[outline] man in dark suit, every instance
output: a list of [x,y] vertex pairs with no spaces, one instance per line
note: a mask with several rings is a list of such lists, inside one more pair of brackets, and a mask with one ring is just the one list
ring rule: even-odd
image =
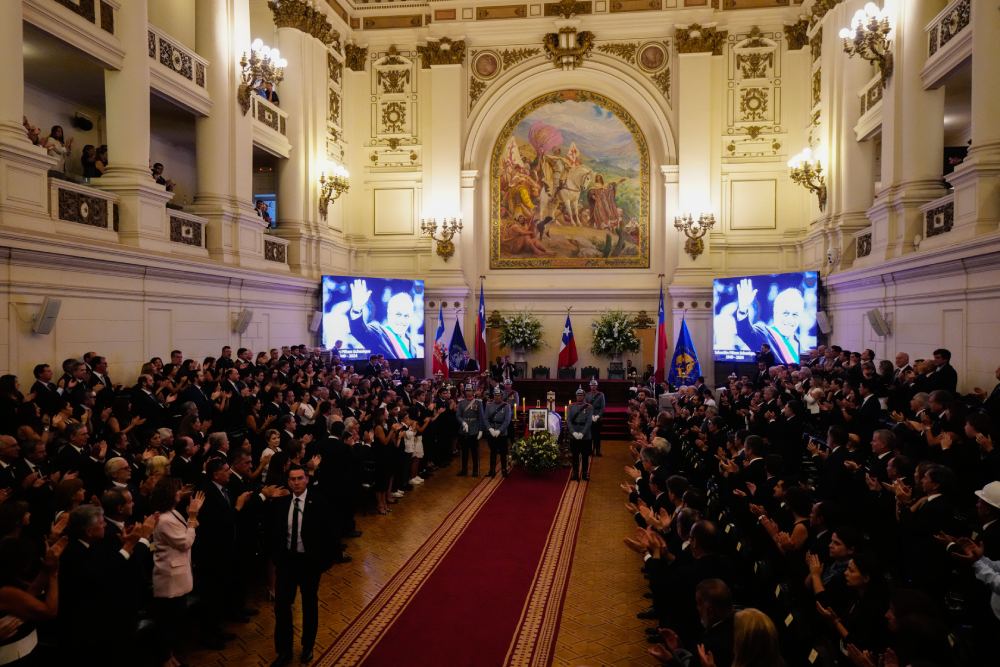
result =
[[52,382],[53,374],[52,368],[47,364],[39,364],[34,367],[33,372],[36,382],[32,385],[30,392],[35,395],[35,402],[41,409],[44,414],[52,414],[56,411],[59,398],[59,394],[57,386]]
[[230,470],[227,460],[220,458],[212,458],[205,465],[205,478],[200,487],[206,497],[200,513],[193,555],[198,569],[196,582],[203,598],[205,617],[202,626],[202,643],[209,648],[223,648],[225,641],[231,638],[221,627],[223,615],[228,615],[237,620],[246,620],[242,609],[234,610],[229,602],[233,590],[232,581],[235,572],[230,563],[236,544],[237,522],[237,505],[243,506],[247,499],[232,498],[229,492]]
[[[978,400],[982,402],[982,407],[986,414],[989,415],[995,430],[1000,426],[1000,383],[998,383],[989,394],[981,388],[977,387],[973,389],[973,394]],[[995,370],[995,377],[1000,381],[1000,366]]]
[[312,661],[314,644],[318,626],[318,588],[321,574],[337,560],[331,532],[332,518],[329,505],[316,489],[310,489],[307,474],[302,466],[292,465],[288,471],[287,483],[291,494],[270,501],[266,522],[266,530],[276,570],[275,599],[275,648],[277,655],[271,667],[281,667],[291,662],[293,649],[292,606],[298,589],[302,595],[302,647],[301,662],[307,664]]
[[202,387],[203,378],[204,378],[202,371],[194,371],[189,376],[189,384],[180,394],[179,403],[192,402],[197,406],[198,415],[201,420],[209,420],[213,418],[213,404],[212,400],[204,391]]
[[103,488],[103,464],[108,444],[102,442],[92,447],[88,442],[89,434],[87,426],[82,424],[69,424],[64,432],[68,442],[58,453],[55,459],[55,467],[64,474],[68,472],[77,472],[84,483],[89,494],[99,493]]
[[131,405],[133,414],[146,419],[142,426],[142,433],[147,434],[160,428],[166,424],[168,415],[167,407],[161,403],[153,392],[154,382],[152,375],[145,374],[139,376],[136,384],[131,393]]
[[948,349],[940,348],[933,351],[933,363],[935,367],[932,371],[925,376],[926,386],[926,391],[941,389],[955,394],[957,386],[957,373],[950,363],[951,357],[951,353]]

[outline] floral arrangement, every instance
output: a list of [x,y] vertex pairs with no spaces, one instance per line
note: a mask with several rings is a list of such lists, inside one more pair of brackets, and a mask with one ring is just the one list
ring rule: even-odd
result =
[[516,349],[520,348],[529,351],[538,349],[542,344],[542,329],[541,322],[532,314],[524,312],[503,317],[500,326],[500,335],[499,342],[502,347],[510,349]]
[[591,352],[596,355],[609,357],[627,352],[635,352],[639,350],[640,343],[635,333],[636,321],[634,316],[619,310],[605,311],[592,325],[593,331],[593,342],[591,348]]
[[556,438],[549,431],[537,431],[527,437],[516,440],[511,449],[513,460],[531,473],[542,473],[558,467],[560,451]]

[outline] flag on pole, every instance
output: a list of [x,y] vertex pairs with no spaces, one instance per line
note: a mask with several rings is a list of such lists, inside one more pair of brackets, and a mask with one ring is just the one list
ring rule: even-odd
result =
[[487,348],[486,321],[486,311],[484,298],[483,283],[481,278],[479,306],[477,320],[477,336],[475,344],[475,357],[480,369],[487,369],[489,364]]
[[670,368],[669,377],[669,383],[674,386],[693,385],[701,373],[700,366],[695,348],[686,325],[686,319],[683,318]]
[[665,316],[663,288],[661,283],[659,297],[659,305],[654,364],[655,370],[655,378],[656,382],[661,383],[666,379],[667,371],[667,338]]
[[439,308],[439,315],[437,329],[435,335],[432,362],[432,373],[436,375],[440,372],[447,379],[449,375],[448,352],[449,345],[445,338],[446,331],[443,316],[443,301]]
[[578,360],[578,356],[572,327],[569,313],[567,313],[559,352],[558,363],[558,368],[565,368],[572,367]]
[[449,367],[452,370],[464,370],[463,365],[463,354],[467,352],[467,348],[461,328],[460,322],[460,318],[457,318],[455,323],[448,351]]

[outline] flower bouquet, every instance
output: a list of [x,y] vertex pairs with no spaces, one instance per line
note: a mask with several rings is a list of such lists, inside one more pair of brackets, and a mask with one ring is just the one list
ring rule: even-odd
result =
[[632,315],[619,310],[605,311],[592,325],[593,331],[592,353],[599,356],[615,357],[626,352],[635,352],[639,350],[640,342],[634,331],[636,326],[635,317]]
[[560,451],[556,438],[549,431],[539,431],[531,434],[514,442],[511,452],[514,461],[530,473],[536,474],[545,472],[554,469],[558,466]]

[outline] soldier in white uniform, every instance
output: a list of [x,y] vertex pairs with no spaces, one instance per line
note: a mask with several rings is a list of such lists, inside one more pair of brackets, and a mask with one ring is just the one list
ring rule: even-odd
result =
[[581,386],[576,393],[576,402],[569,407],[568,414],[568,427],[570,431],[570,447],[572,455],[572,471],[571,480],[576,481],[580,478],[581,471],[583,480],[589,480],[589,466],[591,450],[592,426],[592,406],[585,401],[585,393]]
[[[510,406],[512,416],[515,412],[519,399],[519,394],[513,387],[512,381],[509,378],[503,381],[503,397],[505,402]],[[514,433],[515,423],[513,417],[510,422],[510,426],[508,430],[508,435],[512,440],[517,435]]]
[[490,451],[489,477],[495,477],[497,458],[500,458],[502,476],[508,476],[508,455],[509,439],[508,435],[512,411],[510,406],[505,402],[500,387],[495,387],[493,391],[494,400],[485,406],[485,417],[487,432],[487,440]]
[[464,393],[464,398],[459,401],[457,408],[457,418],[459,422],[462,466],[457,476],[468,476],[468,466],[470,454],[472,458],[472,476],[479,477],[479,459],[478,446],[484,430],[485,420],[482,401],[474,396],[474,388],[467,383]]

